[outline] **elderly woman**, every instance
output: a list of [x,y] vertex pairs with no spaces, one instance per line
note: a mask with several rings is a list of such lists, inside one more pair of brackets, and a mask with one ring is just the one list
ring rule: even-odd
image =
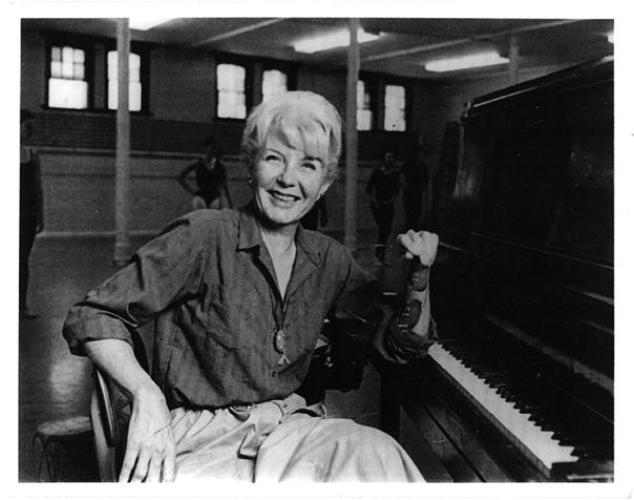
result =
[[[319,95],[308,92],[290,92],[259,105],[248,118],[242,142],[248,162],[253,199],[243,210],[198,210],[178,220],[137,252],[132,262],[71,309],[63,330],[73,353],[86,354],[126,391],[133,403],[125,454],[120,481],[165,481],[198,478],[231,478],[251,481],[299,479],[317,481],[353,480],[374,481],[415,481],[423,479],[411,460],[394,440],[379,431],[344,419],[326,418],[320,406],[309,406],[296,392],[305,377],[325,317],[342,303],[360,313],[366,297],[376,288],[342,245],[319,233],[302,229],[299,222],[335,180],[341,147],[341,121],[334,107]],[[418,286],[421,310],[416,319],[418,333],[402,328],[389,328],[373,342],[386,359],[401,362],[426,351],[430,318],[426,286]],[[130,332],[158,313],[152,377],[141,369],[132,352]],[[435,257],[437,238],[430,233],[409,233],[400,239],[410,255],[429,267]]]

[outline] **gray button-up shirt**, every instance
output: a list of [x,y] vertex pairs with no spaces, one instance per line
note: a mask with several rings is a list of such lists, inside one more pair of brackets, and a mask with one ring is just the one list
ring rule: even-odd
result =
[[[325,317],[339,306],[362,317],[376,317],[372,302],[379,290],[374,280],[359,267],[345,247],[323,234],[298,228],[296,235],[297,254],[285,297],[280,297],[271,258],[263,242],[252,206],[239,210],[200,210],[176,220],[159,236],[138,250],[131,262],[70,310],[62,331],[73,353],[83,354],[82,344],[90,340],[116,338],[131,342],[130,331],[156,317],[152,377],[165,393],[169,408],[180,406],[216,408],[234,404],[253,403],[287,396],[298,388],[306,375],[313,351]],[[395,331],[375,344],[386,358],[401,361],[424,351],[425,339]],[[285,330],[287,363],[279,364],[280,354],[275,348],[274,332],[280,327]],[[276,307],[286,313],[276,319],[274,313]]]

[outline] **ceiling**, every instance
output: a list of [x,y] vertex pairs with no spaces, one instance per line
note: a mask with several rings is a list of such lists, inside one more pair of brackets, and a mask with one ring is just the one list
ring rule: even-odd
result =
[[[506,65],[444,73],[426,72],[423,66],[426,61],[443,56],[466,54],[482,48],[496,48],[501,56],[508,56],[511,36],[515,35],[519,49],[519,71],[546,68],[555,69],[613,54],[613,46],[605,36],[613,30],[613,19],[582,20],[528,19],[452,19],[430,18],[360,18],[360,25],[368,32],[384,34],[379,39],[360,45],[361,70],[373,71],[414,78],[447,80],[482,77],[509,72]],[[349,21],[343,18],[182,18],[170,20],[147,31],[132,30],[132,40],[153,42],[199,50],[208,50],[341,67],[346,64],[346,51],[344,47],[311,54],[296,53],[291,44],[300,39],[346,27]],[[116,21],[112,19],[23,19],[22,28],[60,30],[115,38]]]

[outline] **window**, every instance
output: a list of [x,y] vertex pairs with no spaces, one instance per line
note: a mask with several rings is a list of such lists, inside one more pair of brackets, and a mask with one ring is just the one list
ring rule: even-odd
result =
[[357,83],[357,130],[362,131],[371,130],[373,121],[372,103],[371,96],[364,81],[359,80]]
[[[141,56],[135,53],[129,53],[129,111],[140,111],[142,108],[142,94],[141,71]],[[108,109],[117,109],[118,103],[118,55],[117,51],[109,51],[107,55],[108,101]]]
[[384,124],[384,129],[390,131],[406,131],[406,96],[405,87],[398,85],[385,85],[385,94],[384,107],[385,111]]
[[247,111],[245,86],[246,76],[246,71],[244,67],[232,64],[217,64],[217,116],[220,118],[229,118],[242,119],[246,118]]
[[88,84],[86,80],[86,54],[84,50],[70,46],[60,44],[50,46],[50,76],[48,82],[48,105],[55,108],[88,109]]
[[262,100],[263,102],[276,95],[286,92],[288,89],[288,79],[285,73],[277,69],[263,70],[262,79]]

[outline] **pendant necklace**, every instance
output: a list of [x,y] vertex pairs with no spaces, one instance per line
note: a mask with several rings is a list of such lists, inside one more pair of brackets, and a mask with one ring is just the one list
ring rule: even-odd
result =
[[276,352],[281,355],[277,363],[278,366],[286,366],[290,361],[287,355],[286,346],[286,335],[283,326],[286,314],[287,306],[284,302],[281,303],[274,299],[275,303],[273,313],[276,325],[273,342],[273,346]]

